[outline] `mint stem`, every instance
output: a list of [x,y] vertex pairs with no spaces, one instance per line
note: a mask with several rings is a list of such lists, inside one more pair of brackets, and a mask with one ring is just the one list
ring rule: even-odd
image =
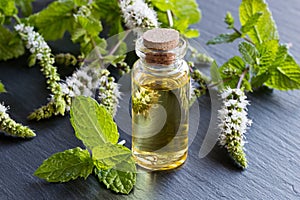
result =
[[[255,47],[255,43],[253,41],[246,37],[241,37],[244,39],[248,42],[254,45]],[[235,27],[232,28],[232,29],[241,36],[242,36],[242,33]]]
[[21,25],[21,20],[20,19],[17,15],[13,15],[13,17],[19,25],[20,23]]
[[240,89],[242,82],[245,76],[249,70],[249,67],[247,67],[243,72],[240,77],[239,80],[239,81],[237,85],[237,89]]

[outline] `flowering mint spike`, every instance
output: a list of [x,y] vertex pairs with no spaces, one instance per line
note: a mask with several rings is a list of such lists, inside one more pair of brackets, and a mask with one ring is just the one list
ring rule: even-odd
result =
[[119,99],[121,95],[121,94],[119,91],[119,86],[115,81],[113,77],[109,77],[110,73],[108,70],[104,69],[99,73],[101,73],[100,84],[99,88],[98,99],[103,106],[114,116],[116,113],[119,102],[118,98]]
[[220,122],[219,126],[221,130],[218,140],[220,145],[225,147],[232,158],[237,164],[243,168],[247,168],[247,160],[245,156],[244,149],[244,142],[245,134],[248,128],[253,122],[247,118],[247,108],[246,108],[249,103],[246,99],[247,97],[241,89],[236,89],[226,88],[221,95],[223,102],[223,106],[219,111],[218,115]]
[[203,74],[202,72],[197,69],[196,69],[191,72],[191,76],[190,99],[190,105],[191,107],[198,97],[199,97],[206,94],[207,88],[207,83],[210,81],[208,77]]
[[33,27],[22,24],[15,25],[15,29],[21,37],[22,40],[26,43],[26,47],[40,64],[42,68],[40,68],[47,80],[48,87],[53,95],[52,98],[53,103],[51,103],[53,113],[50,115],[46,113],[41,111],[45,110],[45,107],[34,111],[39,113],[34,113],[29,117],[34,119],[33,116],[38,116],[41,118],[47,118],[48,116],[57,115],[59,114],[64,115],[66,108],[66,102],[63,97],[62,89],[58,82],[60,79],[59,75],[57,72],[57,68],[53,66],[55,60],[51,54],[51,50],[47,43],[46,43],[44,39],[38,32],[34,31]]
[[156,12],[148,6],[149,5],[142,0],[121,0],[119,4],[121,9],[121,10],[124,20],[126,26],[131,29],[140,28],[153,28],[158,27],[158,22]]
[[2,131],[12,136],[14,136],[24,138],[31,138],[36,136],[34,132],[29,128],[20,124],[15,122],[14,120],[10,118],[10,116],[6,113],[7,109],[3,104],[0,104],[0,131]]

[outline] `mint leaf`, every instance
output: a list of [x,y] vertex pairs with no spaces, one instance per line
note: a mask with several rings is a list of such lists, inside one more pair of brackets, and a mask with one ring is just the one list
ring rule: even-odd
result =
[[23,15],[27,17],[28,16],[32,13],[32,2],[35,0],[15,0],[15,3],[18,8],[19,6],[21,10]]
[[227,12],[225,17],[224,22],[229,26],[226,28],[230,29],[234,28],[234,23],[235,21],[231,13],[232,12]]
[[76,16],[76,23],[78,23],[79,27],[80,28],[84,29],[90,36],[98,36],[101,31],[102,31],[102,27],[101,22],[97,19],[91,16]]
[[218,89],[221,90],[224,88],[221,75],[220,74],[217,63],[215,62],[217,61],[214,61],[211,66],[210,68],[211,80],[214,83],[221,83],[219,84],[218,85]]
[[200,36],[200,34],[198,30],[194,29],[190,29],[186,30],[183,34],[185,37],[190,38],[195,38]]
[[[219,71],[223,80],[224,80],[224,85],[225,87],[228,86],[232,88],[235,88],[237,85],[240,77],[243,72],[246,68],[246,65],[242,58],[238,56],[235,56],[227,61],[224,65],[219,68]],[[246,77],[245,75],[246,80],[250,79],[249,78],[248,74]]]
[[191,25],[199,22],[201,18],[201,13],[195,0],[171,0],[167,1],[163,0],[152,0],[148,3],[151,3],[155,8],[155,9],[159,11],[157,12],[159,21],[162,22],[162,27],[169,27],[169,23],[167,17],[167,13],[166,15],[167,10],[171,10],[173,15],[174,27],[172,28],[174,28],[187,37],[195,37],[199,36],[199,34],[197,30],[190,30],[188,27]]
[[89,2],[89,0],[73,0],[75,4],[75,5],[80,6],[87,5]]
[[259,53],[255,46],[247,42],[241,42],[238,47],[239,47],[239,51],[241,54],[244,61],[249,64],[252,65],[256,64],[257,60],[257,58],[259,55]]
[[109,0],[111,1],[103,0],[94,0],[92,4],[93,7],[95,11],[99,13],[100,15],[101,20],[105,21],[105,25],[106,23],[109,27],[109,31],[110,35],[114,35],[124,31],[123,30],[121,12],[119,6],[119,1],[117,0]]
[[239,33],[235,32],[231,34],[221,34],[218,36],[210,40],[205,44],[209,45],[220,44],[224,43],[228,43],[232,42],[237,39],[241,37],[241,35]]
[[115,123],[112,117],[108,111],[104,107],[100,105],[93,99],[89,97],[80,96],[74,98],[72,102],[70,114],[71,116],[71,122],[75,132],[76,137],[82,141],[87,148],[92,149],[100,145],[104,145],[105,143],[109,142],[113,144],[116,144],[119,138],[119,134]]
[[43,162],[43,164],[35,171],[34,175],[40,178],[44,179],[49,182],[65,182],[76,179],[79,177],[87,178],[92,172],[94,166],[88,150],[83,150],[78,147],[77,148],[71,149],[65,151],[54,154]]
[[6,92],[6,90],[3,83],[0,81],[0,93]]
[[73,11],[76,7],[73,1],[71,0],[66,0],[62,1],[56,1],[52,3],[45,9],[38,13],[29,17],[29,23],[38,28],[39,29],[39,33],[41,33],[45,39],[46,40],[54,40],[61,39],[66,31],[71,31],[73,30],[74,22]]
[[86,8],[85,12],[89,12],[90,13],[86,16],[87,15],[82,15],[80,14],[76,15],[74,23],[74,29],[71,33],[71,38],[74,43],[79,43],[81,47],[81,52],[83,55],[85,57],[90,54],[93,49],[98,48],[100,52],[101,55],[101,53],[105,53],[106,43],[105,39],[99,38],[99,34],[102,30],[102,25],[101,23],[96,16],[90,9]]
[[[119,163],[125,161],[123,160],[128,160],[131,156],[132,155],[131,151],[127,148],[121,145],[108,143],[105,143],[105,144],[97,146],[92,149],[93,159],[98,161],[104,168],[110,168],[114,167]],[[120,170],[122,169],[117,169]]]
[[258,88],[262,86],[263,86],[263,85],[269,78],[269,74],[267,73],[263,73],[259,75],[257,75],[252,77],[251,82],[252,87],[254,88]]
[[12,16],[18,12],[16,7],[15,6],[15,2],[12,0],[1,0],[0,3],[0,13],[4,14],[6,16]]
[[274,61],[268,71],[269,75],[270,73],[270,77],[268,80],[265,84],[269,87],[274,89],[283,90],[300,89],[300,67],[295,61],[292,56],[291,57],[288,53],[288,49],[284,46],[280,46],[278,49],[277,55]]
[[276,58],[279,46],[279,41],[277,40],[271,40],[269,41],[264,42],[261,44],[257,45],[257,49],[259,53],[258,63],[258,67],[255,66],[255,70],[254,72],[258,75],[260,75],[266,73],[266,72],[272,64],[275,59]]
[[[247,33],[251,39],[255,44],[259,44],[265,41],[277,39],[279,38],[276,26],[268,7],[264,0],[242,0],[242,2],[239,9],[240,17],[240,21],[242,26],[246,26]],[[249,24],[253,24],[249,22],[259,16],[258,15],[257,13],[262,13],[262,14],[257,21],[256,25],[252,26],[246,25],[247,23]]]
[[5,61],[9,59],[16,58],[24,54],[25,50],[21,39],[15,34],[11,32],[7,29],[2,26],[0,26],[0,61],[3,60]]
[[246,32],[250,31],[255,28],[255,26],[257,23],[259,19],[263,13],[262,12],[258,12],[256,13],[249,18],[241,28],[241,32],[244,33],[248,33]]
[[99,181],[104,183],[108,189],[110,189],[116,192],[116,193],[129,194],[136,182],[136,167],[135,162],[131,156],[130,159],[124,160],[118,164],[113,168],[107,170],[103,169],[95,168],[95,173],[98,177]]

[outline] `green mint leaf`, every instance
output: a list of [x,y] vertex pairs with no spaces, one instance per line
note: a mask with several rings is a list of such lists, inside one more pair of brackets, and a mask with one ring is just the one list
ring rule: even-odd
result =
[[44,161],[42,165],[35,171],[34,175],[40,178],[44,179],[49,182],[65,182],[76,179],[79,177],[87,178],[92,172],[94,165],[89,153],[88,150],[83,150],[78,147],[76,148],[67,150],[63,152],[56,153]]
[[210,45],[219,44],[226,43],[230,43],[237,39],[241,37],[242,36],[238,33],[235,32],[231,34],[220,34],[220,35],[216,37],[211,40],[210,40],[205,44]]
[[100,52],[100,54],[105,52],[106,45],[106,41],[103,39],[99,37],[99,34],[102,30],[102,24],[101,24],[96,15],[98,14],[93,14],[92,10],[91,10],[87,8],[86,9],[85,11],[89,13],[87,16],[83,15],[76,15],[74,25],[74,29],[71,33],[71,38],[74,43],[79,43],[81,48],[81,53],[85,56],[89,55],[93,49],[98,48]]
[[104,183],[108,189],[109,189],[117,193],[128,194],[132,189],[136,182],[136,167],[134,159],[131,156],[128,160],[124,160],[118,164],[113,168],[109,169],[100,169],[96,167],[95,169],[95,173],[98,177],[99,181]]
[[103,0],[94,0],[92,4],[91,4],[96,12],[98,12],[100,15],[101,20],[105,21],[106,24],[109,25],[109,31],[110,35],[114,35],[123,32],[122,19],[120,10],[119,5],[119,1],[117,0],[109,0],[111,1]]
[[76,23],[78,23],[79,27],[80,28],[84,29],[89,36],[95,37],[93,36],[98,36],[99,34],[102,30],[102,25],[100,21],[92,16],[77,16],[76,19]]
[[1,13],[6,16],[12,16],[16,14],[17,14],[18,10],[17,12],[17,9],[15,5],[15,2],[12,0],[1,0],[0,3],[0,13]]
[[93,148],[106,143],[109,142],[113,144],[116,144],[119,138],[119,134],[115,123],[112,117],[108,111],[102,106],[97,103],[94,99],[88,97],[80,96],[74,98],[72,102],[70,114],[71,116],[71,122],[73,127],[75,131],[76,137],[82,141],[86,147],[92,150]]
[[244,61],[249,64],[252,65],[256,64],[257,60],[257,58],[259,55],[259,53],[255,46],[247,42],[241,42],[238,47],[239,47],[239,51],[241,54]]
[[2,93],[6,92],[6,90],[3,83],[0,81],[0,93]]
[[[224,85],[225,87],[228,86],[232,88],[235,88],[237,85],[240,77],[243,72],[246,68],[246,65],[242,58],[238,56],[236,56],[230,59],[219,68],[219,71],[223,80],[224,80]],[[249,75],[246,75],[244,80],[246,81],[249,79]],[[243,84],[242,85],[243,87]]]
[[254,88],[258,88],[264,85],[264,84],[269,78],[269,74],[267,73],[263,73],[259,75],[257,75],[252,77],[251,82],[252,87]]
[[73,0],[75,4],[75,5],[79,6],[83,6],[88,4],[89,2],[89,0]]
[[198,30],[194,29],[189,29],[187,30],[182,34],[188,38],[195,38],[200,36],[200,34]]
[[39,29],[39,33],[41,33],[45,39],[46,40],[54,40],[61,39],[66,31],[71,31],[73,30],[74,22],[73,11],[76,7],[73,1],[71,0],[66,0],[62,1],[56,1],[52,3],[46,8],[40,12],[29,17],[29,23],[38,28]]
[[218,89],[221,90],[224,88],[223,81],[222,83],[222,78],[219,71],[218,66],[216,62],[217,61],[214,61],[211,66],[210,68],[211,80],[214,83],[221,83],[219,84],[218,85]]
[[269,68],[272,64],[275,59],[276,58],[279,46],[279,41],[277,40],[272,40],[264,42],[261,44],[257,45],[257,49],[259,53],[258,63],[257,68],[255,65],[254,72],[255,74],[260,75],[266,73]]
[[5,22],[6,18],[4,14],[0,12],[0,25],[3,25]]
[[173,15],[174,28],[187,37],[190,37],[199,36],[199,32],[198,34],[196,30],[188,31],[191,29],[187,28],[191,25],[199,22],[201,18],[201,13],[195,0],[171,0],[167,2],[164,0],[153,0],[148,3],[150,3],[154,6],[157,11],[159,21],[162,22],[162,27],[169,27],[169,22],[166,14],[167,10],[171,10]]
[[250,17],[247,21],[241,28],[241,32],[243,33],[247,33],[247,32],[252,30],[256,27],[254,27],[257,23],[259,19],[262,15],[264,13],[260,12],[258,12],[256,13]]
[[230,29],[234,28],[234,23],[235,21],[231,13],[229,12],[228,11],[225,17],[224,22],[229,26],[226,28]]
[[[105,144],[97,146],[92,149],[92,153],[93,159],[98,161],[98,166],[102,166],[104,168],[111,168],[115,167],[118,163],[125,161],[123,160],[128,160],[131,156],[132,155],[131,151],[127,148],[121,145],[109,143],[105,143]],[[123,169],[119,169],[117,170],[121,170]]]
[[124,60],[126,57],[126,55],[122,54],[124,55],[114,55],[116,56],[112,55],[108,55],[104,57],[103,58],[105,64],[110,64],[116,67],[117,63],[124,61]]
[[16,58],[24,54],[25,50],[21,39],[15,34],[11,32],[7,29],[2,26],[0,26],[0,61],[3,60],[5,61],[9,59]]
[[277,40],[270,40],[257,45],[257,49],[259,53],[259,55],[256,60],[256,64],[252,65],[251,67],[253,76],[251,80],[251,85],[255,88],[261,87],[268,80],[270,76],[269,69],[273,64],[274,60],[276,59],[279,47],[279,41]]
[[35,0],[15,0],[15,3],[18,8],[19,6],[21,10],[23,15],[27,17],[28,16],[32,13],[32,2]]
[[[246,26],[247,34],[248,34],[251,39],[255,44],[259,44],[265,41],[277,39],[279,38],[276,26],[268,7],[264,0],[242,0],[242,2],[239,9],[240,17],[240,21],[242,26]],[[255,15],[259,15],[256,13],[263,13],[259,18],[254,26],[250,26],[246,25],[247,23],[251,24],[249,21],[256,18]],[[247,30],[249,27],[251,29]]]
[[265,84],[269,87],[274,89],[283,90],[300,89],[300,67],[295,61],[293,57],[288,54],[288,48],[284,46],[280,46],[278,49],[277,55],[274,61],[268,71],[269,75],[270,73],[270,77],[268,80]]

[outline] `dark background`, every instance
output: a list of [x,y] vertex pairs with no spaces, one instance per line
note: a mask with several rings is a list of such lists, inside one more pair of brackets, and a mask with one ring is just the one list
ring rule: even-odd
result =
[[[62,184],[48,183],[32,175],[44,159],[57,152],[83,145],[75,137],[69,121],[69,116],[60,117],[36,123],[26,121],[26,116],[37,107],[46,103],[49,92],[46,88],[45,80],[38,67],[27,68],[27,56],[18,59],[0,63],[0,79],[5,85],[8,92],[0,95],[0,101],[10,106],[10,114],[12,118],[29,126],[36,131],[37,137],[31,140],[17,139],[0,134],[0,200],[13,199],[170,199],[300,199],[300,145],[299,139],[300,100],[300,91],[279,92],[259,91],[249,96],[251,103],[249,110],[249,115],[254,121],[252,128],[248,131],[246,148],[249,165],[248,170],[242,171],[236,168],[223,150],[217,146],[203,159],[198,158],[199,151],[209,124],[210,114],[210,100],[209,96],[202,97],[199,101],[201,116],[197,135],[189,149],[188,161],[179,169],[167,172],[145,173],[138,174],[136,188],[128,195],[118,195],[108,190],[91,175],[86,181],[80,179]],[[200,23],[194,26],[202,32],[199,41],[209,53],[213,57],[221,64],[234,55],[238,55],[237,46],[233,44],[229,44],[205,47],[205,42],[220,33],[226,32],[226,25],[222,22],[227,10],[231,11],[237,20],[239,1],[198,0],[203,17]],[[300,21],[300,3],[296,0],[274,1],[268,0],[270,9],[277,24],[282,43],[292,43],[291,53],[300,61]],[[72,45],[65,40],[50,44],[55,52],[67,52]],[[39,1],[34,3],[34,7],[39,9],[50,1]],[[61,69],[62,76],[70,75],[72,69]],[[121,132],[121,137],[127,140],[126,146],[130,146],[130,137]]]

